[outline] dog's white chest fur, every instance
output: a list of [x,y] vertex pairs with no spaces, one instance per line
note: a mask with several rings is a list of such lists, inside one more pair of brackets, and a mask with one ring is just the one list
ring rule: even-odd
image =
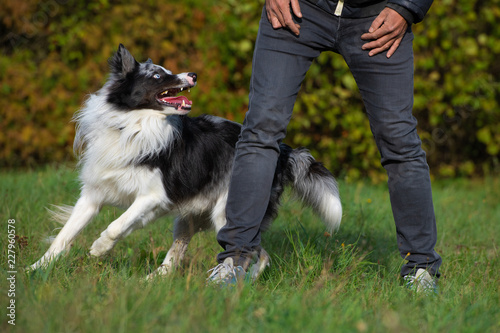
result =
[[80,176],[83,186],[83,190],[90,190],[95,194],[102,196],[102,200],[108,204],[128,207],[139,195],[157,195],[164,203],[168,201],[162,185],[162,176],[159,170],[140,165],[140,161],[145,157],[159,154],[171,144],[177,132],[174,119],[166,120],[166,115],[154,110],[145,110],[125,112],[108,109],[102,97],[99,93],[90,97],[82,110],[76,117],[77,125],[77,133],[75,139],[75,151],[81,152],[81,172]]

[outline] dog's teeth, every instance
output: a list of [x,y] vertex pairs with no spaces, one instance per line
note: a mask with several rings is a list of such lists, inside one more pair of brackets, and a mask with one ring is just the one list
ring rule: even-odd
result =
[[168,90],[165,91],[161,94],[166,95],[168,94]]
[[182,101],[182,105],[180,106],[185,107],[186,104],[184,100]]
[[185,88],[181,88],[180,91],[182,92],[184,89]]
[[190,88],[189,87],[188,92],[190,92]]

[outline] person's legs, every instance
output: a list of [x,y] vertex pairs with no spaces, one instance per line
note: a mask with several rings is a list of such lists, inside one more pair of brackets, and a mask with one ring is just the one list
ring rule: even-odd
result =
[[226,212],[227,223],[219,232],[217,236],[218,241],[225,251],[219,254],[217,258],[220,263],[230,256],[235,260],[235,266],[240,265],[246,268],[247,261],[260,244],[260,227],[269,202],[272,183],[279,154],[279,143],[285,136],[286,130],[301,83],[312,61],[327,45],[327,40],[332,38],[330,33],[319,28],[318,20],[332,19],[313,4],[305,2],[300,5],[304,15],[300,36],[296,36],[284,29],[273,29],[264,12],[261,20],[253,58],[252,76],[250,85],[249,106],[237,146],[228,197]]
[[401,275],[404,276],[419,268],[427,269],[432,275],[439,276],[438,269],[441,263],[441,258],[434,249],[437,239],[437,234],[429,172],[425,153],[421,147],[421,142],[416,130],[417,120],[412,116],[413,98],[413,34],[409,30],[395,54],[389,60],[384,53],[369,58],[368,52],[361,49],[363,42],[360,36],[367,31],[374,18],[364,19],[341,19],[340,50],[351,70],[359,87],[368,115],[372,132],[381,155],[381,162],[388,174],[388,183],[393,214],[396,225],[398,246],[401,256],[409,262],[402,267]]

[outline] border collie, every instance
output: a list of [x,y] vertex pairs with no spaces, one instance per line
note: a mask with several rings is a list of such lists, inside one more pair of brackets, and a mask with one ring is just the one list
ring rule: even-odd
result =
[[[31,269],[46,267],[53,260],[69,248],[75,237],[99,212],[105,204],[125,208],[125,212],[108,226],[90,248],[91,256],[101,256],[109,252],[119,240],[167,213],[175,213],[177,217],[174,223],[174,241],[161,266],[149,276],[169,274],[184,257],[190,238],[199,231],[214,228],[216,232],[226,224],[225,209],[235,147],[241,128],[240,124],[213,116],[187,117],[193,104],[188,98],[178,93],[196,86],[197,77],[195,73],[174,74],[149,60],[143,63],[138,62],[122,44],[110,60],[110,76],[102,88],[88,98],[73,120],[77,123],[74,149],[79,158],[81,194],[74,207],[62,206],[55,217],[63,222],[64,226],[41,259],[32,265]],[[280,197],[286,185],[291,186],[295,194],[321,217],[329,230],[337,229],[341,220],[342,210],[336,181],[330,172],[312,157],[305,148],[293,149],[281,143],[279,160],[275,173],[271,198],[262,226],[268,226],[276,216]],[[269,262],[269,255],[261,248],[255,278]]]

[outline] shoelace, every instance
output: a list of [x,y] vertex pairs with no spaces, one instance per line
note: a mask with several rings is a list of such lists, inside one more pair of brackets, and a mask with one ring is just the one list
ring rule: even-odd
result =
[[422,276],[417,277],[412,275],[409,275],[404,277],[404,279],[406,283],[407,288],[411,288],[419,285],[421,289],[425,292],[435,290],[434,286],[432,282],[427,280]]
[[215,276],[220,273],[220,280],[224,279],[231,271],[235,276],[236,274],[234,266],[227,263],[220,263],[215,267],[209,270],[208,272],[212,272],[208,278],[206,280],[210,280]]
[[417,279],[415,276],[409,275],[410,276],[405,276],[404,279],[406,283],[407,287],[408,287],[412,286]]

